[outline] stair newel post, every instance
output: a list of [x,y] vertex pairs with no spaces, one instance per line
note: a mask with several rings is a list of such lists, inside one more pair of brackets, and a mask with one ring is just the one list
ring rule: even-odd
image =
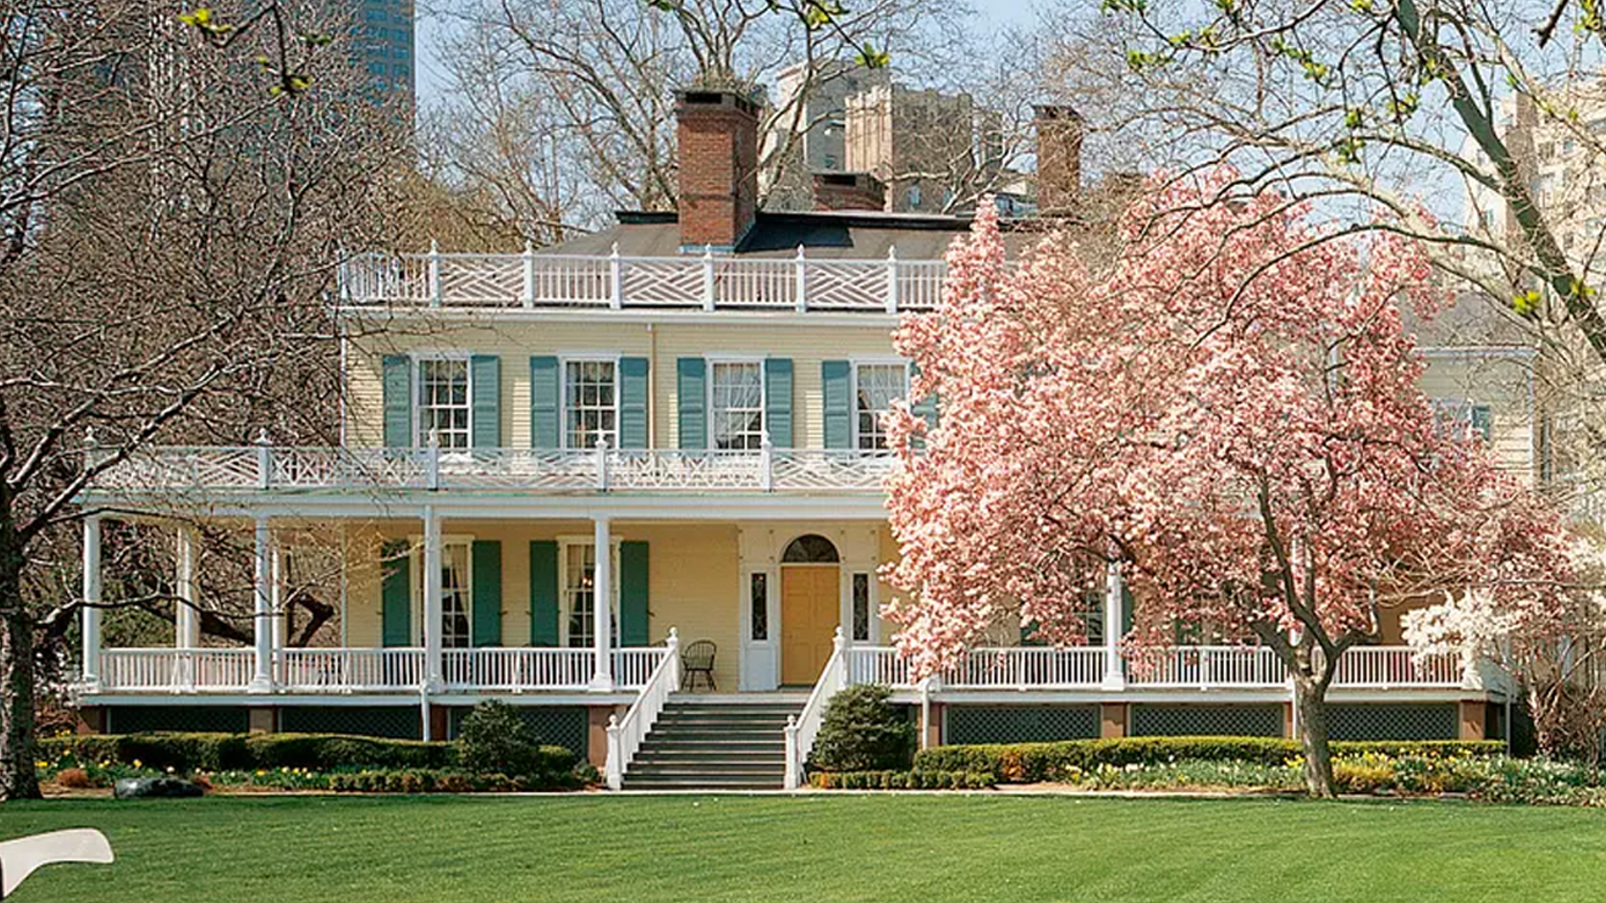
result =
[[623,766],[623,757],[621,731],[616,713],[611,715],[606,729],[608,746],[605,768],[607,785],[612,790],[622,790]]
[[800,784],[800,773],[801,767],[797,735],[798,731],[797,719],[795,714],[789,714],[786,727],[784,728],[785,746],[785,769],[784,790],[797,790]]
[[666,642],[666,655],[668,660],[667,681],[668,689],[666,696],[681,687],[681,680],[678,631],[676,627],[671,627]]

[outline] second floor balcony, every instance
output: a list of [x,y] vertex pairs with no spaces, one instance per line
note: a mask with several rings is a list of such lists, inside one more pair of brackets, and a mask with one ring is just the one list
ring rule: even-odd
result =
[[124,494],[228,494],[276,492],[503,491],[553,493],[765,493],[878,495],[897,458],[884,450],[778,449],[766,445],[758,450],[477,448],[469,450],[418,448],[287,447],[261,443],[245,446],[157,446],[143,449],[99,476],[94,490]]

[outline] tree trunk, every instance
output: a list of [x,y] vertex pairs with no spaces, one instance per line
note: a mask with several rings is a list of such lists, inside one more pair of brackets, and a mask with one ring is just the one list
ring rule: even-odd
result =
[[4,541],[0,538],[0,801],[41,797],[35,769],[35,717],[36,661],[33,624],[23,609],[20,575],[21,555],[7,554]]
[[1331,798],[1335,793],[1325,700],[1325,686],[1316,681],[1296,674],[1294,703],[1299,734],[1305,762],[1304,769],[1307,791],[1312,797]]

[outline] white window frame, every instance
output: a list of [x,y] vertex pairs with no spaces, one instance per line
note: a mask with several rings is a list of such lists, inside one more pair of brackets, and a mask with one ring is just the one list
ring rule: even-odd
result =
[[[450,647],[445,644],[444,619],[446,615],[445,600],[446,587],[442,586],[442,616],[441,633],[443,649],[472,647],[475,599],[474,595],[473,550],[474,536],[467,534],[448,534],[441,537],[442,557],[444,562],[447,547],[456,545],[464,547],[466,612],[469,628],[468,647]],[[419,647],[425,645],[424,632],[426,625],[424,614],[424,565],[425,553],[424,538],[422,534],[412,534],[409,538],[413,551],[410,562],[412,597],[412,617],[414,640]]]
[[442,449],[444,454],[466,456],[473,447],[474,426],[474,376],[471,355],[464,352],[414,352],[409,356],[411,369],[410,382],[412,388],[410,404],[413,437],[417,447],[427,447],[429,438],[422,428],[422,401],[423,383],[421,371],[423,362],[450,361],[463,362],[465,370],[465,396],[467,407],[467,445],[463,448]]
[[[576,535],[558,535],[559,636],[557,645],[561,648],[591,648],[595,640],[583,647],[570,646],[570,622],[573,611],[569,585],[569,556],[571,547],[595,547],[594,536]],[[611,615],[610,620],[610,647],[618,649],[620,633],[619,619],[621,595],[620,590],[620,553],[622,537],[610,537],[610,598]]]
[[859,396],[859,370],[861,366],[902,366],[904,370],[904,394],[902,398],[907,402],[912,380],[912,363],[906,359],[895,357],[864,357],[862,358],[850,358],[850,396],[852,429],[851,430],[851,447],[854,451],[863,452],[872,450],[860,448],[860,433],[858,404]]
[[[716,421],[714,401],[715,378],[714,371],[716,364],[728,365],[733,364],[756,365],[759,372],[759,409],[761,416],[761,435],[767,435],[770,427],[767,416],[768,410],[767,381],[764,366],[766,358],[749,355],[708,355],[704,357],[706,372],[705,399],[706,433],[706,447],[711,451],[718,451],[716,436]],[[732,448],[732,452],[758,453],[758,449],[745,450]]]
[[620,355],[605,353],[577,353],[559,356],[560,428],[560,449],[577,449],[570,441],[569,402],[569,385],[568,367],[570,363],[609,363],[613,366],[614,378],[614,440],[610,448],[618,448],[621,420],[621,401],[622,389]]
[[[1491,404],[1468,397],[1430,397],[1430,404],[1436,418],[1444,415],[1446,424],[1476,432],[1473,415],[1475,409],[1480,407],[1487,409],[1491,422],[1496,408]],[[1495,438],[1492,426],[1487,436],[1479,434],[1479,438],[1486,446],[1493,447]]]

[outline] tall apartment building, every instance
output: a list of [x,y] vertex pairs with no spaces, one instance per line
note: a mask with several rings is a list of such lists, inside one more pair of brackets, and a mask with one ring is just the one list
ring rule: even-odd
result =
[[376,96],[383,100],[399,99],[408,112],[416,108],[416,88],[414,6],[412,0],[334,0],[340,4],[353,4],[354,47],[358,63],[366,72]]
[[1001,173],[1004,150],[1001,116],[976,105],[970,95],[911,88],[895,81],[889,73],[838,62],[825,65],[812,80],[803,64],[784,70],[777,81],[777,109],[790,112],[773,122],[766,138],[766,153],[790,146],[784,165],[772,169],[781,174],[763,187],[769,209],[866,208],[902,213],[941,213],[950,211],[954,194],[980,184],[992,184]]
[[898,212],[940,213],[947,210],[955,192],[988,179],[1000,171],[1002,154],[1001,117],[976,105],[969,94],[948,95],[932,89],[915,89],[890,81],[869,87],[849,97],[846,103],[846,168],[871,174],[887,186],[887,211]]

